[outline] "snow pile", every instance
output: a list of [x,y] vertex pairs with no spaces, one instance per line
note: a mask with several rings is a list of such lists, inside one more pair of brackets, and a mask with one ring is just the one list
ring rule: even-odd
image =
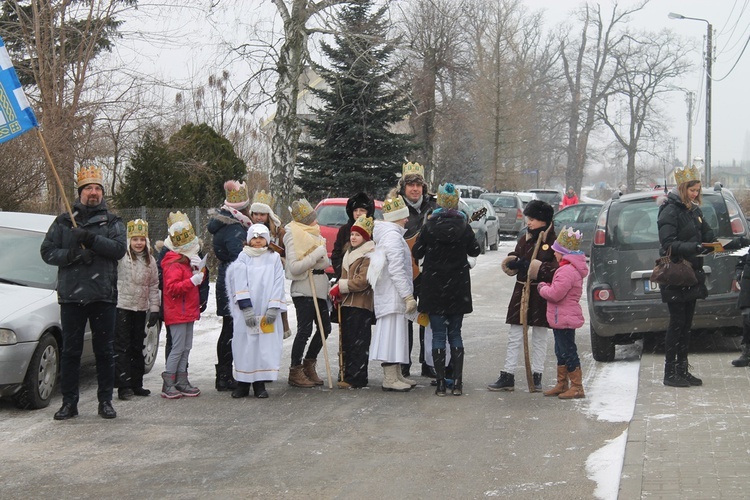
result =
[[618,497],[620,478],[623,464],[628,432],[627,429],[619,436],[611,440],[608,440],[606,445],[590,455],[586,462],[587,477],[598,483],[593,495],[598,499],[607,500],[611,499],[616,500]]
[[640,359],[629,361],[606,363],[599,363],[593,366],[588,378],[590,385],[585,386],[587,407],[583,411],[588,415],[602,421],[615,422],[629,422],[633,417],[638,386],[638,375],[640,367]]

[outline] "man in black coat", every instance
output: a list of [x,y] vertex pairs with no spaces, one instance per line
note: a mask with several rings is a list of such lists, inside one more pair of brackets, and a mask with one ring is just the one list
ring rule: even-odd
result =
[[113,346],[116,321],[117,287],[117,263],[126,253],[126,231],[121,219],[108,211],[103,195],[104,180],[101,170],[95,166],[80,169],[77,176],[79,198],[73,205],[75,225],[69,213],[60,214],[51,225],[41,246],[41,256],[46,263],[58,267],[58,294],[62,331],[61,376],[62,407],[54,416],[54,420],[66,420],[78,415],[80,362],[83,349],[85,327],[88,321],[91,328],[93,348],[95,354],[98,385],[97,398],[99,402],[98,412],[101,417],[107,419],[117,418],[111,403],[115,378],[114,350]]

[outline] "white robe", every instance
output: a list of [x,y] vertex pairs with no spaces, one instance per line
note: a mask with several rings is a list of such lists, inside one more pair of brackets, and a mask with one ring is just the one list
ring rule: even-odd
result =
[[259,323],[268,308],[278,307],[281,313],[287,310],[284,282],[284,272],[280,257],[276,252],[268,252],[253,258],[242,251],[236,260],[226,270],[226,288],[233,320],[234,334],[232,342],[232,349],[234,360],[235,379],[242,382],[249,382],[277,380],[281,362],[283,338],[283,328],[280,313],[276,316],[273,333],[262,333],[259,326],[252,328],[247,327],[243,314],[238,304],[239,300],[250,299]]

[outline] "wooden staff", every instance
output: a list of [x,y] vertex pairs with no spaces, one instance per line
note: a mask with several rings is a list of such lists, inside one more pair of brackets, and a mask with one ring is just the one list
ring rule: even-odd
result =
[[343,340],[343,336],[342,313],[342,305],[343,304],[339,303],[337,309],[337,313],[339,328],[339,379],[341,382],[345,382],[344,375],[344,363]]
[[325,365],[329,389],[332,389],[332,379],[330,366],[326,343],[326,337],[325,337],[321,314],[317,300],[317,295],[313,277],[312,268],[308,272],[309,280],[314,301],[314,306],[316,313],[319,332],[321,337],[322,349],[324,353]]
[[[527,382],[530,393],[537,392],[533,381],[532,366],[531,368],[528,340],[528,310],[530,297],[531,279],[527,268],[527,276],[522,293],[521,304],[521,318],[523,330],[523,338],[524,356]],[[539,234],[532,254],[531,261],[535,260],[542,241],[546,235],[546,231]]]
[[71,207],[68,200],[62,183],[47,147],[40,129],[36,126],[36,131],[46,157],[55,178],[63,200],[65,206],[70,216],[73,227],[77,227],[76,221],[75,221]]

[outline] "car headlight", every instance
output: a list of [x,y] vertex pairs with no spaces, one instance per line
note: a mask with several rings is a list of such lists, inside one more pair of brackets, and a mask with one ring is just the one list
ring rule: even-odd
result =
[[13,330],[0,328],[0,345],[12,345],[17,344],[17,338],[15,333]]

